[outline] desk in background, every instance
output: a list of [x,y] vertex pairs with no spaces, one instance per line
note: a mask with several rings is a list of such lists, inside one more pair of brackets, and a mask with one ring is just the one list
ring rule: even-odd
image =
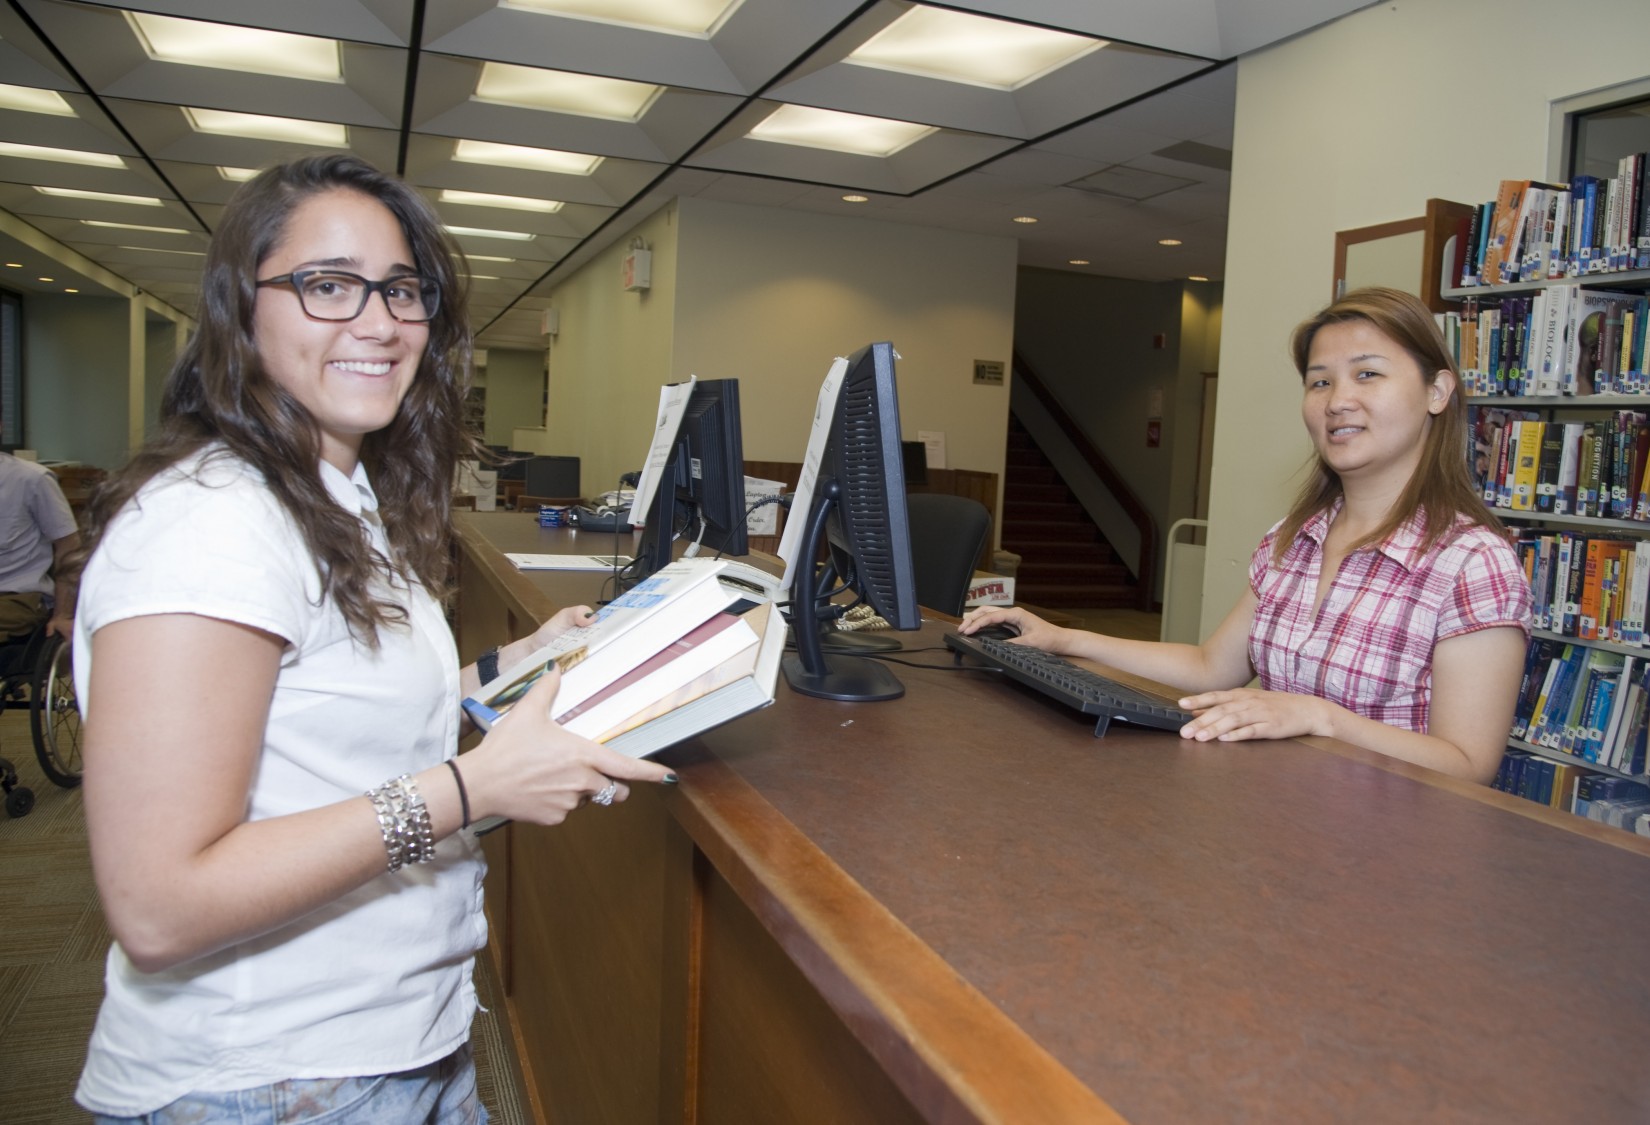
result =
[[[1187,744],[1163,732],[1118,732],[1096,741],[1084,720],[985,674],[895,667],[909,694],[889,704],[843,705],[780,692],[776,705],[660,755],[683,777],[673,792],[642,786],[623,807],[580,810],[558,829],[516,825],[489,837],[489,911],[516,1044],[541,1119],[560,1122],[915,1121],[1645,1121],[1650,1107],[1642,1060],[1650,1041],[1650,991],[1641,961],[1650,925],[1650,842],[1334,743]],[[590,575],[515,572],[498,550],[611,550],[502,512],[462,516],[461,647],[468,659],[569,602],[590,600]],[[928,624],[906,647],[937,645],[946,625]]]

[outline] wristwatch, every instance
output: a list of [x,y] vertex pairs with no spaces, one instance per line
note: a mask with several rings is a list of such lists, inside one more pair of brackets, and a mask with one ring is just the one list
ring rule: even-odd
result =
[[499,658],[500,650],[499,646],[495,646],[483,652],[476,662],[480,683],[485,685],[498,677],[499,673]]

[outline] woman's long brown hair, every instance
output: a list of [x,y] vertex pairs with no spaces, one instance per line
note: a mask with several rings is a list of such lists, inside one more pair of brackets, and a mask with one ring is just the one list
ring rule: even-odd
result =
[[[208,248],[197,327],[165,384],[157,434],[95,493],[88,506],[88,528],[74,568],[78,570],[117,515],[156,474],[216,442],[257,470],[300,531],[316,563],[324,598],[335,602],[355,635],[376,648],[378,630],[406,616],[373,582],[392,573],[419,581],[436,597],[445,597],[451,579],[452,485],[457,459],[477,454],[477,440],[464,423],[463,403],[469,388],[471,354],[462,255],[427,202],[405,183],[350,155],[326,155],[299,159],[264,171],[236,191]],[[360,454],[377,494],[391,556],[387,560],[371,548],[362,522],[333,500],[320,475],[320,440],[316,418],[268,375],[255,348],[253,312],[259,268],[277,246],[295,207],[310,197],[337,189],[358,192],[383,204],[398,220],[420,274],[439,285],[440,302],[419,367],[391,424],[365,437]]]
[[[1449,370],[1455,377],[1455,390],[1443,411],[1433,417],[1424,437],[1421,458],[1407,485],[1382,524],[1353,546],[1381,542],[1420,511],[1424,522],[1422,550],[1429,550],[1450,532],[1460,517],[1505,536],[1505,530],[1474,488],[1467,461],[1468,409],[1459,369],[1427,307],[1413,295],[1391,288],[1367,287],[1350,292],[1295,328],[1291,342],[1291,356],[1304,382],[1313,341],[1322,327],[1362,320],[1395,342],[1416,362],[1426,386],[1434,385],[1439,371]],[[1284,553],[1306,522],[1333,506],[1345,494],[1339,475],[1316,454],[1315,468],[1282,523],[1273,548],[1273,561],[1281,563]]]

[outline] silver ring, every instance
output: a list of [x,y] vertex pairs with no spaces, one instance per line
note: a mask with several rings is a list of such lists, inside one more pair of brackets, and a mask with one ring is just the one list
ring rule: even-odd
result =
[[612,805],[618,790],[618,783],[610,779],[606,786],[591,797],[593,803],[604,806]]

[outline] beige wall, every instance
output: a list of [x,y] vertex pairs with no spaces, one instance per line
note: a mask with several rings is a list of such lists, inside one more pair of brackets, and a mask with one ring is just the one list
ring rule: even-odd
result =
[[[550,345],[548,444],[560,454],[580,456],[583,490],[592,495],[616,487],[619,474],[641,468],[648,446],[661,383],[687,378],[689,372],[674,370],[671,359],[676,303],[676,210],[673,204],[648,218],[555,289],[552,304],[559,312],[559,332]],[[639,237],[652,249],[652,289],[632,293],[621,288],[620,264],[632,240]]]
[[1299,418],[1299,381],[1285,356],[1290,328],[1329,299],[1335,231],[1419,216],[1430,196],[1473,202],[1493,198],[1499,180],[1547,175],[1550,102],[1650,74],[1650,4],[1642,0],[1576,0],[1559,8],[1535,0],[1402,0],[1369,8],[1239,61],[1220,387],[1203,623],[1207,635],[1245,588],[1248,555],[1263,534],[1286,510],[1309,450]]
[[1009,388],[973,384],[975,359],[1009,362],[1012,345],[1016,247],[1012,239],[949,233],[913,226],[683,198],[681,206],[681,283],[678,295],[674,367],[680,373],[739,378],[745,452],[752,459],[801,461],[818,388],[833,359],[882,339],[895,344],[902,433],[914,441],[918,430],[941,431],[946,435],[947,466],[1001,473]]
[[745,455],[753,459],[801,461],[816,393],[832,359],[876,340],[892,340],[897,349],[902,431],[913,440],[918,429],[945,432],[949,466],[1002,473],[1008,388],[972,384],[974,359],[1010,360],[1016,247],[1012,239],[947,233],[911,226],[685,198],[642,222],[622,243],[640,235],[654,249],[652,291],[626,294],[619,286],[620,245],[597,258],[554,291],[562,328],[551,349],[550,430],[556,449],[582,456],[586,492],[642,464],[660,383],[697,377],[739,379]]
[[484,434],[486,443],[509,445],[516,427],[541,425],[545,386],[545,350],[490,348],[487,356]]

